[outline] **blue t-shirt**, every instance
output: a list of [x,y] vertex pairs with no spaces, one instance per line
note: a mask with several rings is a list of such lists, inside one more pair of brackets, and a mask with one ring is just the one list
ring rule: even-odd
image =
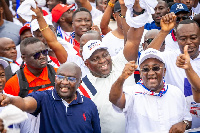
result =
[[155,21],[151,22],[153,23],[146,23],[144,27],[144,29],[148,30],[155,29],[161,30],[161,27],[159,27],[155,25]]
[[101,132],[100,125],[100,121],[97,108],[95,104],[88,98],[85,97],[81,95],[77,92],[77,98],[68,105],[67,112],[66,111],[66,107],[63,103],[62,100],[57,93],[55,89],[52,90],[40,91],[39,91],[31,93],[27,96],[30,96],[34,98],[37,102],[37,107],[36,111],[32,114],[36,116],[40,113],[40,127],[39,132],[42,133],[67,133],[65,132],[74,133],[99,133]]

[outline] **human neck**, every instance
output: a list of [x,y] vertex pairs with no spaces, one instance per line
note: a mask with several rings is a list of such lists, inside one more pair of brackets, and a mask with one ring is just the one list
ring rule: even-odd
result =
[[75,93],[72,97],[68,98],[63,99],[69,104],[74,100],[77,98],[77,94]]
[[2,18],[0,21],[0,26],[2,26],[4,22],[4,20]]
[[75,35],[75,39],[79,44],[80,42],[80,35],[79,37],[76,33]]
[[68,23],[62,23],[64,24],[60,24],[60,28],[61,27],[63,31],[68,32],[72,32],[73,30],[72,25]]
[[162,27],[160,25],[160,23],[156,23],[155,21],[155,25],[158,27]]
[[118,28],[112,31],[112,33],[113,35],[120,39],[124,39],[124,37],[123,30],[120,28]]

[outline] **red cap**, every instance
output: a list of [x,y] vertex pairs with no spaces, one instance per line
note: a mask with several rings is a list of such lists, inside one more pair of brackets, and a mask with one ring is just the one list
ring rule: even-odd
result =
[[52,9],[51,14],[52,12],[52,20],[53,22],[57,22],[60,18],[64,12],[65,12],[74,6],[76,5],[74,4],[68,6],[63,4],[58,4]]
[[24,30],[30,29],[31,31],[30,23],[26,23],[20,30],[19,32],[20,36]]

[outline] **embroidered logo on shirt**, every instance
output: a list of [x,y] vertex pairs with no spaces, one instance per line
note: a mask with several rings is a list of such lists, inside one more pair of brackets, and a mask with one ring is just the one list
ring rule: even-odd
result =
[[86,121],[86,117],[84,112],[83,114],[83,118],[85,122]]

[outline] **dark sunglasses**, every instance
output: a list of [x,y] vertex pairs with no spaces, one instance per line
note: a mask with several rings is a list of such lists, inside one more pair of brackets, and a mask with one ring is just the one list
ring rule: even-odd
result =
[[45,56],[49,55],[48,54],[48,49],[46,49],[41,51],[40,51],[33,54],[33,56],[35,60],[40,58],[41,53]]
[[149,68],[151,67],[145,67],[140,70],[143,72],[149,72],[151,70],[155,72],[158,71],[160,71],[161,67],[162,68],[164,67],[155,66],[153,67]]
[[[145,43],[149,44],[148,45],[152,42],[154,38],[150,38],[146,40]],[[165,40],[162,44],[163,46],[165,44]]]
[[181,16],[183,17],[178,17],[176,18],[176,22],[179,23],[181,19],[184,20],[189,19],[189,16]]

